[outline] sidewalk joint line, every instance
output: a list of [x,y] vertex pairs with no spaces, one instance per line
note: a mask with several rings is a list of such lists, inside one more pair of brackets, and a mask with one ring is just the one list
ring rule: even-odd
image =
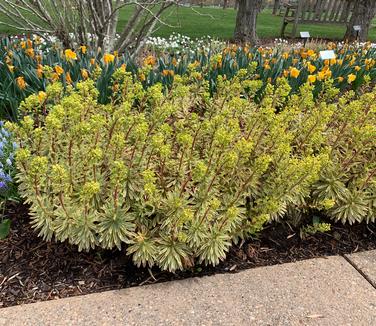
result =
[[376,291],[376,284],[360,269],[350,258],[345,255],[342,255],[342,256],[359,274],[373,287]]

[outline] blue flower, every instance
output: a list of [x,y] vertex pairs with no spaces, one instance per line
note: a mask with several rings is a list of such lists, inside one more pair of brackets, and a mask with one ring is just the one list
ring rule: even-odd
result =
[[3,190],[7,189],[7,184],[5,182],[1,181],[0,182],[0,191]]

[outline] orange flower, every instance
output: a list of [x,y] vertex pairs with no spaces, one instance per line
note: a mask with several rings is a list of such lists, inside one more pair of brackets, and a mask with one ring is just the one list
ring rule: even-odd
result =
[[61,67],[57,65],[56,67],[55,65],[55,71],[58,76],[62,75],[64,73],[64,69]]
[[308,69],[311,74],[315,72],[316,71],[316,67],[313,65],[309,63],[308,65]]
[[300,71],[298,69],[294,68],[293,67],[290,71],[290,76],[294,78],[296,78],[300,75]]
[[314,75],[309,75],[308,77],[308,81],[311,83],[315,83],[316,81],[316,76]]
[[67,60],[77,60],[77,54],[75,52],[70,49],[66,49],[65,52],[65,56]]
[[93,65],[95,64],[95,59],[93,58],[90,59],[90,64]]
[[32,48],[27,48],[25,51],[26,55],[32,58],[33,58],[35,54],[34,53],[34,49]]
[[85,69],[81,69],[81,75],[84,80],[88,79],[89,75],[88,71]]
[[39,64],[37,67],[36,71],[37,73],[38,78],[42,78],[43,74],[43,66]]
[[116,57],[112,54],[106,53],[105,55],[104,53],[103,59],[105,64],[108,64],[114,62],[115,58]]
[[152,66],[156,64],[156,58],[153,56],[152,55],[148,56],[144,61],[144,64],[147,65]]
[[311,57],[315,55],[315,51],[314,51],[311,49],[307,51],[307,55]]
[[72,80],[71,76],[69,72],[67,72],[66,75],[66,81],[68,84],[72,84]]
[[25,89],[27,85],[24,79],[24,77],[20,76],[21,77],[17,77],[16,80],[18,86],[21,90]]

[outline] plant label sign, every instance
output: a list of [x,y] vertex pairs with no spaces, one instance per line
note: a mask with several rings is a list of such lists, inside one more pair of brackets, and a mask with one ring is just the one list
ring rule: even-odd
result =
[[335,52],[332,50],[326,50],[324,51],[320,51],[320,57],[322,60],[326,60],[335,59],[336,57]]
[[362,28],[360,25],[356,25],[354,26],[353,27],[354,31],[359,32],[363,29]]
[[308,32],[300,32],[301,39],[302,38],[310,38],[310,33]]

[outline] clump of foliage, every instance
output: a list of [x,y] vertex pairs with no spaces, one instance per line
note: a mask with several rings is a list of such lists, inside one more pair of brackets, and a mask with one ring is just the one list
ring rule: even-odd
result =
[[[23,117],[19,124],[8,124],[17,137],[19,144],[17,156],[19,191],[31,206],[32,225],[45,240],[53,238],[77,245],[79,250],[88,250],[96,247],[125,249],[138,266],[157,265],[162,269],[172,271],[190,266],[197,261],[214,265],[224,258],[232,243],[255,234],[273,217],[282,216],[288,207],[301,206],[310,195],[312,185],[319,180],[319,173],[328,161],[328,152],[317,151],[322,141],[317,131],[299,146],[298,137],[303,137],[304,123],[309,116],[308,110],[302,119],[300,96],[277,115],[276,111],[292,88],[285,79],[280,79],[276,88],[271,85],[267,86],[265,100],[256,105],[252,99],[261,86],[259,81],[251,81],[246,78],[246,71],[242,71],[230,81],[218,78],[217,91],[211,98],[208,82],[190,76],[184,79],[177,76],[168,92],[159,83],[145,90],[140,82],[133,80],[132,75],[120,69],[116,72],[113,102],[107,105],[97,103],[98,92],[93,81],[79,82],[75,88],[67,88],[67,96],[61,96],[64,87],[58,83],[49,86],[45,93],[29,97],[21,107]],[[308,85],[302,94],[312,94],[312,86]]]
[[376,218],[376,110],[375,102],[376,95],[375,90],[365,94],[354,100],[355,94],[351,91],[340,99],[336,110],[333,114],[325,131],[326,135],[325,144],[329,150],[330,160],[327,166],[322,170],[319,181],[314,183],[312,197],[315,202],[322,203],[323,210],[326,215],[337,221],[347,222],[351,224],[364,221],[369,222],[374,222]]
[[0,208],[1,212],[0,219],[0,240],[5,238],[8,235],[10,227],[10,220],[3,218],[3,213],[4,207],[7,201],[11,200],[16,198],[17,191],[13,180],[15,175],[14,158],[14,152],[16,148],[16,144],[12,140],[11,134],[9,132],[4,126],[4,122],[0,120]]

